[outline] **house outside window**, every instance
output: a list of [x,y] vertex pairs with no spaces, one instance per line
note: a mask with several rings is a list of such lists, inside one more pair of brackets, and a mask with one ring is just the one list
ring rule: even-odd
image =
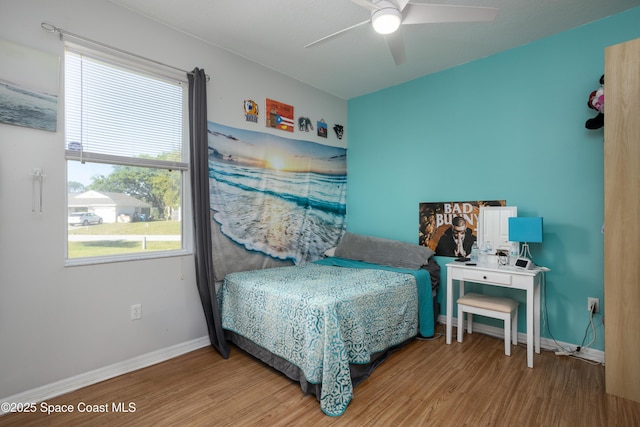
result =
[[67,239],[66,264],[71,265],[187,254],[189,246],[189,221],[184,221],[186,188],[188,184],[188,162],[186,120],[187,77],[167,76],[165,70],[155,70],[146,64],[138,64],[81,46],[68,45],[65,54],[65,154],[67,169]]

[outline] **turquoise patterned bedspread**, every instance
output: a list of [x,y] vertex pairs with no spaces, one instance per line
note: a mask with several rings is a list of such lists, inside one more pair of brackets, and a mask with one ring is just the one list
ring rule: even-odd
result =
[[370,362],[370,355],[405,341],[418,333],[418,288],[427,288],[431,308],[430,323],[433,332],[433,316],[429,273],[424,270],[404,270],[358,262],[358,268],[346,268],[338,266],[342,261],[349,267],[356,267],[353,261],[331,258],[304,265],[234,273],[226,276],[221,291],[222,326],[243,336],[300,368],[308,382],[321,385],[320,407],[329,416],[339,416],[344,412],[353,395],[349,364],[364,364]]

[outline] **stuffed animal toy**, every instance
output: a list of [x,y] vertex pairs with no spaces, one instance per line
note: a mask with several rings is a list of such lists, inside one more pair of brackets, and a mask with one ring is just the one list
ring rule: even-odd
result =
[[593,130],[598,129],[603,127],[604,123],[604,75],[602,75],[600,79],[600,83],[601,87],[597,90],[591,93],[587,104],[589,108],[596,110],[598,113],[595,117],[586,121],[585,126],[588,129]]

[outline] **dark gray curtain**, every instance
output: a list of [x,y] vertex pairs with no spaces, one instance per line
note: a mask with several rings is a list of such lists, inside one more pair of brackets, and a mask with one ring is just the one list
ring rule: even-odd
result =
[[212,252],[209,186],[208,158],[207,104],[206,99],[206,75],[204,70],[196,68],[188,74],[189,88],[189,111],[191,176],[192,198],[194,225],[194,252],[197,285],[204,311],[211,343],[225,359],[229,356],[230,349],[224,337],[220,312],[216,298]]

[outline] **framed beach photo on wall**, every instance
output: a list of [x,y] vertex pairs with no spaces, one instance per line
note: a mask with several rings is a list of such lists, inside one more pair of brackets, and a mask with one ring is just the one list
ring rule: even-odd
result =
[[57,130],[58,85],[59,81],[58,76],[60,60],[58,56],[0,39],[0,55],[2,62],[0,69],[0,123],[33,128],[54,132]]

